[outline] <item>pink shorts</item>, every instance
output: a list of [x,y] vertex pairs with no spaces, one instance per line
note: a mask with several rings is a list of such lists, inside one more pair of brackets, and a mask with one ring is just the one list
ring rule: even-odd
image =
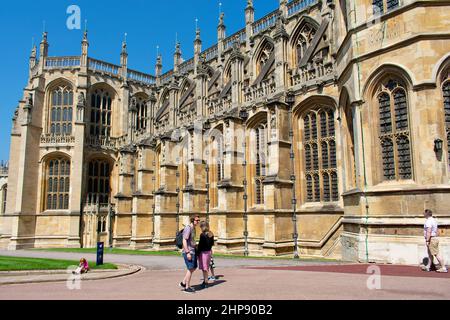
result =
[[207,251],[205,252],[201,252],[198,256],[199,265],[199,269],[204,271],[208,271],[210,266],[211,258],[211,251]]

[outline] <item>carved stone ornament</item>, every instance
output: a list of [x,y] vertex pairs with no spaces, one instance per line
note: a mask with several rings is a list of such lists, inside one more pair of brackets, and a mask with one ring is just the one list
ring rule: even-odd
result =
[[86,105],[86,101],[85,96],[83,92],[80,92],[78,95],[77,101],[78,99],[77,106],[80,107],[84,107]]
[[27,96],[25,108],[27,108],[31,109],[33,106],[33,95],[32,93],[28,93],[28,98]]
[[132,97],[130,100],[130,104],[129,109],[131,111],[136,111],[137,109],[137,102],[136,97]]

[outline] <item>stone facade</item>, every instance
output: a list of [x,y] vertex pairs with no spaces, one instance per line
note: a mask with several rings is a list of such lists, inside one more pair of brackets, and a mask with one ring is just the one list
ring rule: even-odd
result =
[[253,2],[247,0],[245,28],[227,38],[224,16],[219,19],[217,44],[203,51],[200,30],[196,32],[193,58],[183,62],[180,43],[176,45],[172,70],[162,75],[162,58],[158,57],[154,76],[129,69],[126,42],[122,46],[120,67],[88,57],[89,38],[84,34],[81,55],[76,57],[49,57],[47,33],[31,54],[29,81],[14,116],[11,139],[9,184],[6,211],[0,218],[1,246],[11,249],[35,247],[93,247],[98,240],[123,248],[173,249],[175,233],[195,214],[209,220],[217,239],[216,251],[240,254],[265,255],[292,254],[296,247],[300,255],[395,263],[418,263],[425,254],[422,210],[431,208],[440,222],[441,250],[450,259],[450,177],[449,172],[450,114],[450,5],[448,1],[372,0],[341,1],[333,0],[280,0],[280,8],[255,22]]

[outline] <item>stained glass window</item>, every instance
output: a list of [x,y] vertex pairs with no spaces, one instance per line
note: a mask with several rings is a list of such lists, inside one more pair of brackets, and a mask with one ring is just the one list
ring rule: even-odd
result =
[[381,88],[378,97],[380,132],[379,138],[381,143],[383,174],[384,180],[400,180],[412,178],[412,163],[411,158],[409,122],[408,115],[408,101],[406,91],[399,81],[390,78]]
[[51,92],[50,123],[50,133],[54,135],[71,135],[72,133],[73,104],[73,92],[70,88],[66,87],[60,87]]
[[88,203],[93,204],[108,204],[110,195],[110,178],[111,170],[110,165],[108,162],[101,160],[95,160],[88,163],[88,190],[87,199]]
[[399,0],[372,0],[372,4],[373,10],[374,15],[380,14],[394,9],[399,7],[400,3],[399,4]]
[[336,154],[334,112],[330,107],[318,107],[308,112],[303,116],[304,141],[304,152],[305,170],[304,174],[306,182],[306,202],[325,202],[338,201],[338,191],[337,168]]
[[97,89],[91,96],[91,102],[90,125],[90,135],[100,137],[110,137],[111,133],[112,117],[112,98],[109,92],[102,89]]
[[70,177],[70,161],[63,158],[53,159],[48,162],[47,170],[46,197],[46,203],[45,208],[48,210],[67,210],[69,207]]
[[264,187],[263,182],[266,174],[267,156],[267,123],[265,122],[258,126],[255,130],[255,145],[256,157],[255,180],[255,204],[264,204]]
[[137,111],[136,118],[136,130],[145,130],[147,127],[149,119],[148,114],[148,107],[147,102],[143,99],[138,97],[136,107],[137,108],[136,113]]

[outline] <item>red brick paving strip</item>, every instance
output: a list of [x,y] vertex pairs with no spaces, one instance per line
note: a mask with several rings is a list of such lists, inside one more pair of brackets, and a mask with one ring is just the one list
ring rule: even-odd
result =
[[273,267],[249,267],[245,269],[268,270],[298,271],[311,272],[321,272],[355,274],[368,274],[368,268],[371,266],[376,266],[380,267],[382,277],[383,276],[415,277],[430,278],[446,278],[450,279],[450,273],[424,272],[419,267],[415,266],[384,265],[366,264],[353,264],[351,265],[331,265],[309,266],[295,266]]

